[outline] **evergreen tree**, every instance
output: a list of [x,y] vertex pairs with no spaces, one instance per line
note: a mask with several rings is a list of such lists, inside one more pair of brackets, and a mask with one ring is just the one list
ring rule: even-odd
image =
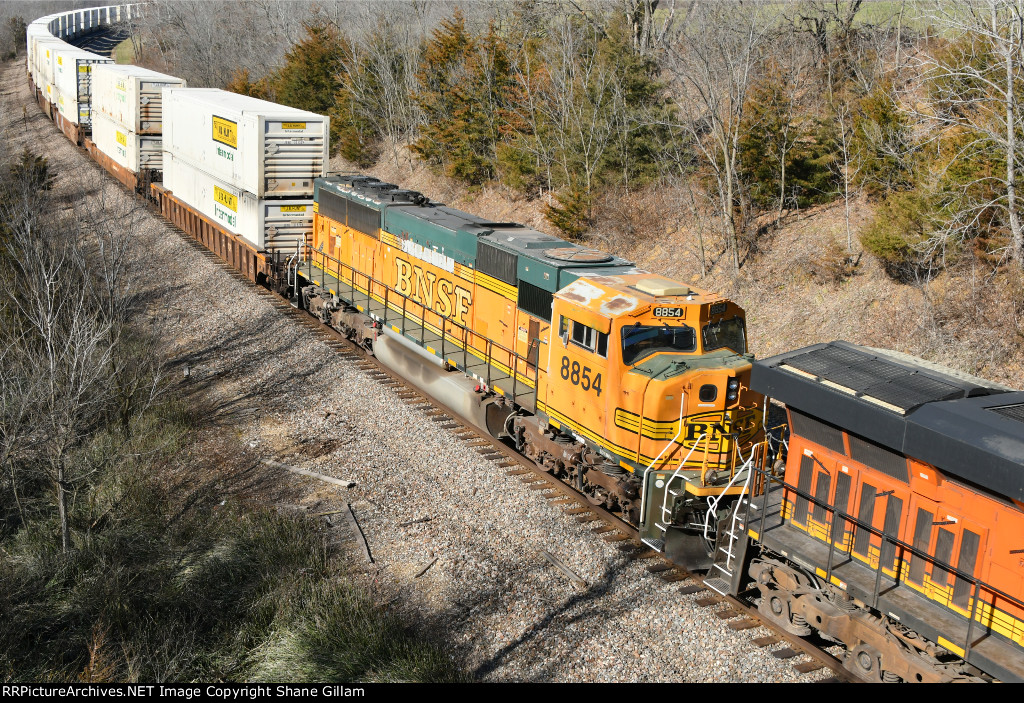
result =
[[467,32],[464,17],[457,11],[452,19],[445,20],[425,48],[418,76],[421,88],[415,98],[426,120],[412,150],[430,163],[442,166],[445,173],[471,185],[479,185],[497,176],[497,147],[501,137],[501,119],[510,94],[515,88],[506,46],[493,23],[485,35],[475,39]]

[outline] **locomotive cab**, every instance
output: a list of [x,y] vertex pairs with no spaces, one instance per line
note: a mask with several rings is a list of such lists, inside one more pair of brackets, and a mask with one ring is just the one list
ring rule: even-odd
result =
[[643,537],[659,548],[676,545],[679,536],[701,554],[697,560],[681,555],[680,560],[694,568],[707,567],[708,545],[689,538],[703,533],[708,509],[707,497],[743,487],[736,474],[760,430],[761,396],[748,389],[752,357],[746,354],[744,312],[733,303],[661,277],[641,272],[619,275],[581,277],[554,295],[548,373],[541,391],[552,425],[587,443],[601,458],[600,471],[622,475],[643,495],[635,516]]

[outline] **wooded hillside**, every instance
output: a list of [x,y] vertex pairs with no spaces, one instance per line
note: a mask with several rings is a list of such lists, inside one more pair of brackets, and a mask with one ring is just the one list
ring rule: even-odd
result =
[[[1016,348],[1024,242],[1016,184],[1023,160],[1021,103],[1023,2],[887,2],[806,0],[789,3],[732,3],[671,0],[601,0],[590,2],[279,3],[260,0],[237,3],[158,2],[140,30],[144,63],[187,77],[192,84],[223,87],[332,115],[334,147],[342,167],[407,178],[422,168],[457,187],[457,201],[489,193],[514,205],[519,220],[629,256],[658,270],[673,270],[672,255],[686,251],[686,275],[743,299],[741,281],[755,272],[763,285],[781,268],[802,271],[816,285],[835,288],[857,277],[902,298],[908,285],[941,313],[942,320],[914,321],[934,330],[957,320],[955,337],[968,344],[976,326],[999,330],[1000,349]],[[950,337],[885,339],[877,329],[862,341],[926,352]],[[797,225],[808,231],[796,243],[810,261],[805,267],[777,249]],[[955,354],[948,361],[982,372],[991,362]],[[800,222],[827,211],[831,236]],[[935,282],[944,290],[966,292],[951,302],[936,299]]]

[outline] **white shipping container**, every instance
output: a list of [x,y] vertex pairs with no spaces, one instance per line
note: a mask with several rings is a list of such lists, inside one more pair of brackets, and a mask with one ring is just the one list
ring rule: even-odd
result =
[[70,46],[55,50],[54,73],[54,84],[58,94],[58,108],[64,117],[74,123],[86,126],[90,124],[91,83],[93,66],[113,63],[111,59]]
[[36,42],[40,39],[53,38],[45,23],[38,20],[28,25],[26,32],[26,65],[28,73],[35,79],[35,62]]
[[37,85],[49,83],[53,85],[53,65],[55,57],[55,50],[62,47],[67,46],[64,42],[56,38],[52,37],[50,38],[42,38],[36,41],[36,57],[35,61],[36,71],[35,81]]
[[101,112],[95,111],[92,117],[92,140],[100,151],[107,155],[116,163],[137,174],[144,170],[162,170],[162,139],[160,135],[138,135]]
[[260,250],[294,252],[299,242],[311,244],[313,213],[313,197],[290,199],[262,199],[213,177],[165,150],[163,154],[163,185],[181,200],[228,231],[239,235]]
[[185,87],[185,80],[136,66],[128,65],[106,64],[92,70],[92,107],[94,112],[102,112],[138,134],[162,134],[162,90],[166,87]]
[[163,93],[164,133],[164,150],[238,189],[260,196],[312,196],[314,178],[325,175],[328,161],[329,117],[215,89],[166,88]]

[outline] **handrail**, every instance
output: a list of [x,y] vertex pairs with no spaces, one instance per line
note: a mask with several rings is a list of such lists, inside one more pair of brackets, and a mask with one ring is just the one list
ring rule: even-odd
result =
[[[886,576],[897,584],[909,580],[903,575],[904,565],[909,565],[912,558],[918,558],[934,568],[939,568],[970,586],[968,601],[969,607],[946,606],[951,610],[968,619],[967,640],[963,642],[964,658],[969,654],[972,644],[973,625],[978,613],[978,601],[986,594],[993,601],[1001,600],[1017,608],[1024,609],[1024,600],[1011,595],[952,565],[885,532],[884,528],[879,529],[820,500],[764,469],[755,467],[754,471],[761,475],[768,485],[775,484],[780,488],[825,509],[828,516],[829,538],[830,552],[836,550],[836,542],[831,536],[831,528],[837,519],[844,520],[844,533],[863,529],[873,537],[879,537],[883,546],[887,543],[894,545],[893,565],[883,565],[880,548],[877,566],[872,564],[870,554],[868,563],[858,562],[863,568],[874,569],[876,573],[876,582],[871,596],[875,607],[881,594],[881,575],[884,569],[892,569],[892,576]],[[764,492],[765,504],[757,509],[751,502],[747,509],[747,519],[749,522],[751,510],[758,509],[761,513],[759,536],[763,539],[768,512],[767,499],[770,489],[767,485]],[[830,554],[828,567],[825,571],[824,581],[830,581],[834,571]],[[853,550],[852,544],[848,549],[838,548],[839,553],[852,558]],[[963,616],[961,612],[969,609],[971,615]],[[783,504],[779,504],[778,515],[782,513]],[[995,605],[989,605],[991,611]]]
[[[402,334],[406,335],[406,322],[415,309],[420,309],[418,318],[421,329],[419,344],[424,347],[427,324],[427,312],[431,312],[428,307],[397,291],[387,284],[322,251],[317,250],[307,244],[300,242],[296,246],[304,252],[307,248],[313,253],[304,259],[308,262],[306,279],[315,283],[317,278],[313,272],[314,263],[325,275],[331,275],[341,284],[349,282],[348,302],[355,305],[357,276],[364,280],[367,299],[367,313],[372,306],[374,285],[378,286],[385,291],[382,323],[387,323],[392,303],[390,299],[393,295],[402,299]],[[470,328],[450,318],[434,312],[441,322],[441,337],[443,341],[447,334],[450,340],[462,347],[464,352],[463,368],[468,368],[468,355],[471,347],[483,355],[482,359],[487,367],[486,383],[490,387],[492,376],[492,364],[496,356],[509,356],[509,376],[513,383],[511,399],[518,402],[518,375],[536,384],[539,379],[539,367],[531,370],[526,357],[488,337],[481,335]],[[332,275],[330,266],[333,261],[335,271]],[[326,284],[326,280],[322,278],[321,283]],[[459,334],[452,333],[457,329]]]

